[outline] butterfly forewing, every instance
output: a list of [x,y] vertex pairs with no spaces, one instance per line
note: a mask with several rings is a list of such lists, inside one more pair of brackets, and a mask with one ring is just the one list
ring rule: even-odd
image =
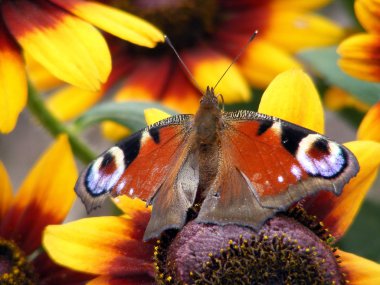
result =
[[249,180],[262,206],[283,209],[302,198],[321,190],[328,190],[339,196],[345,183],[358,172],[359,167],[357,161],[350,151],[343,146],[323,136],[312,131],[279,119],[253,112],[244,111],[225,114],[224,144],[223,151],[228,152],[233,159],[233,163]]
[[191,128],[188,127],[192,119],[192,115],[177,115],[159,122],[136,133],[116,145],[105,152],[84,170],[79,179],[76,185],[75,190],[86,206],[88,212],[100,205],[107,195],[117,196],[123,194],[132,197],[137,197],[145,201],[151,198],[169,175],[172,170],[172,164],[179,159],[183,152],[183,146]]

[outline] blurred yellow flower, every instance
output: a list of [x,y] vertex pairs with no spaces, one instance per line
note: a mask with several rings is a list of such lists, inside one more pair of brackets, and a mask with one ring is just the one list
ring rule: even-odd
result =
[[[300,1],[299,0],[237,1],[212,0],[202,1],[136,1],[128,2],[105,0],[103,2],[123,9],[149,20],[167,34],[203,90],[209,85],[215,84],[232,60],[246,43],[255,30],[259,29],[259,34],[244,53],[237,64],[233,66],[217,88],[223,91],[226,104],[250,100],[250,86],[264,88],[279,73],[290,68],[299,67],[300,63],[291,54],[305,48],[331,45],[340,41],[344,33],[342,28],[324,17],[318,15],[313,11],[326,5],[330,1],[324,0]],[[100,92],[84,94],[76,88],[70,87],[63,89],[49,99],[48,103],[51,110],[62,120],[71,119],[91,106],[107,92],[115,93],[115,101],[142,100],[156,100],[183,113],[194,113],[201,95],[183,71],[178,61],[169,47],[161,46],[153,50],[148,50],[129,46],[114,37],[109,37],[114,66],[111,76]],[[105,127],[107,136],[115,137],[117,133],[113,125]],[[71,97],[78,96],[77,102],[66,99]],[[82,94],[79,98],[78,93]]]
[[[104,217],[88,218],[62,225],[48,226],[45,231],[43,241],[44,246],[53,260],[60,264],[79,271],[99,275],[88,284],[145,284],[173,282],[206,282],[211,278],[218,278],[217,272],[225,274],[221,278],[236,278],[248,284],[281,278],[307,284],[317,280],[322,284],[330,283],[377,284],[380,280],[380,265],[358,256],[334,249],[332,235],[337,241],[345,233],[358,211],[366,193],[372,184],[380,163],[380,143],[372,141],[356,141],[345,144],[357,156],[360,166],[360,173],[346,185],[341,196],[337,197],[328,192],[320,192],[315,196],[307,198],[300,205],[305,209],[293,216],[290,211],[287,217],[279,215],[270,220],[256,234],[246,228],[232,225],[225,226],[197,224],[190,221],[174,238],[173,233],[167,232],[156,244],[142,241],[144,231],[150,218],[150,208],[146,208],[144,202],[123,196],[113,200],[124,211],[124,215],[117,217]],[[285,119],[320,132],[324,129],[322,104],[310,78],[300,70],[291,70],[276,77],[267,89],[260,104],[259,111]],[[161,119],[166,115],[149,111],[149,124]],[[226,236],[220,232],[231,228],[237,232],[227,232],[232,238],[222,239]],[[216,243],[221,245],[217,251],[211,251],[214,236]],[[240,275],[244,268],[252,269],[248,275]],[[196,269],[188,274],[183,273],[189,266]],[[243,239],[240,233],[247,234],[243,231],[249,231],[249,236]],[[291,262],[287,263],[283,260],[296,260],[295,267]],[[207,270],[210,263],[214,265],[211,272]],[[260,280],[252,278],[258,271]],[[235,267],[241,268],[239,272],[233,271]],[[298,222],[300,212],[303,220]],[[236,260],[231,258],[234,254],[238,256]],[[231,257],[229,264],[223,262]],[[330,236],[323,224],[329,229]],[[308,225],[306,219],[311,219]],[[297,233],[301,233],[296,240]]]
[[42,233],[45,226],[63,222],[75,198],[72,187],[77,177],[77,171],[68,140],[65,135],[60,135],[56,141],[41,157],[30,172],[15,196],[13,194],[11,184],[5,168],[0,161],[0,280],[0,284],[71,284],[89,279],[89,276],[65,269],[55,264],[47,257],[46,253],[40,250]]
[[159,41],[163,41],[163,35],[154,27],[143,20],[124,12],[100,3],[83,0],[23,0],[17,1],[5,0],[0,3],[1,14],[0,19],[0,84],[1,88],[0,97],[0,132],[7,133],[14,128],[19,114],[26,104],[27,98],[27,80],[24,67],[23,52],[34,59],[56,77],[73,85],[90,90],[98,90],[107,79],[111,70],[111,56],[104,38],[95,26],[116,36],[139,45],[153,47]]
[[371,106],[361,101],[354,96],[355,95],[350,94],[344,90],[335,86],[333,86],[326,91],[324,95],[324,105],[328,108],[333,111],[339,111],[345,108],[353,108],[363,113],[368,111],[370,107]]
[[341,43],[338,48],[338,52],[341,57],[338,63],[343,70],[344,71],[352,76],[369,81],[380,82],[380,2],[377,0],[356,0],[354,5],[356,16],[361,24],[367,32],[354,35],[348,38]]
[[359,127],[358,132],[358,139],[365,140],[371,140],[375,141],[380,142],[380,102],[378,102],[369,109],[362,121],[362,122]]

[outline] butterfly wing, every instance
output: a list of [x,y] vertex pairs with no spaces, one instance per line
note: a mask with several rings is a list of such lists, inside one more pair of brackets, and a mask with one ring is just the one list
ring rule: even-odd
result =
[[200,211],[196,219],[197,222],[210,223],[214,223],[223,225],[228,224],[235,224],[249,226],[256,228],[265,220],[274,215],[276,209],[266,208],[262,207],[254,193],[252,186],[246,179],[241,171],[232,164],[233,158],[229,156],[230,153],[223,152],[224,157],[220,161],[220,163],[217,176],[210,188],[206,197],[202,204]]
[[165,230],[170,229],[178,229],[182,228],[186,221],[187,213],[188,209],[193,205],[196,196],[199,179],[199,168],[197,155],[192,150],[185,150],[179,159],[178,159],[171,164],[172,169],[154,196],[150,199],[153,206],[152,209],[152,214],[144,234],[144,240],[148,240],[152,238],[157,237]]
[[[359,167],[356,159],[350,151],[343,146],[330,140],[323,136],[312,131],[279,119],[249,111],[240,111],[223,114],[224,128],[221,132],[220,156],[222,161],[219,167],[219,175],[215,181],[213,188],[204,201],[197,221],[220,223],[236,223],[250,226],[257,228],[276,212],[285,210],[296,201],[322,190],[330,191],[337,195],[341,193],[343,186],[358,172]],[[225,209],[228,205],[228,212],[235,213],[232,217]]]
[[[163,120],[134,134],[105,152],[90,164],[82,173],[75,187],[75,191],[82,200],[88,212],[98,207],[108,195],[115,197],[121,195],[127,195],[132,198],[136,197],[154,204],[151,221],[158,226],[151,225],[152,232],[157,232],[157,227],[163,223],[174,226],[182,223],[187,210],[188,204],[193,202],[196,193],[197,177],[197,164],[194,165],[193,156],[189,156],[189,139],[193,119],[193,115],[177,115]],[[173,213],[172,208],[176,208],[176,215],[169,217],[168,213]],[[161,215],[162,223],[157,223],[158,215]],[[185,186],[177,187],[174,183],[181,183]],[[191,184],[189,177],[193,177]]]

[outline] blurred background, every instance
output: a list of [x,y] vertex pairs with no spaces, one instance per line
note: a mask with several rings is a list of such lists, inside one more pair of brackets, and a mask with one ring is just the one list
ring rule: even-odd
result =
[[[0,135],[0,160],[4,163],[11,178],[14,189],[17,189],[33,165],[46,148],[53,142],[53,138],[30,113],[28,109],[24,109],[19,118],[15,129],[7,135]],[[358,217],[349,232],[341,242],[341,246],[350,251],[380,262],[380,240],[367,242],[368,237],[380,236],[380,222],[378,218],[380,213],[380,182],[376,181],[368,195],[367,200]],[[304,67],[313,77],[320,93],[324,100],[326,135],[340,143],[355,140],[358,125],[368,107],[361,108],[354,104],[335,106],[327,96],[326,92],[329,88],[329,82],[318,76],[321,71],[315,72],[316,68],[309,62]],[[354,1],[336,1],[314,12],[326,17],[347,30],[348,34],[363,30],[355,17],[353,6]],[[115,143],[113,140],[106,139],[99,125],[93,125],[84,131],[83,138],[95,153],[99,154]],[[240,108],[255,109],[265,86],[259,87],[252,87],[255,98],[252,102],[242,104],[234,102],[228,106],[229,110]],[[72,220],[86,215],[83,205],[77,200],[67,219]],[[108,212],[110,208],[106,206],[92,214],[100,215]],[[84,169],[84,164],[77,160],[78,171]],[[159,49],[167,49],[167,53],[172,53],[169,47],[160,45]],[[102,100],[107,101],[112,97],[105,95]],[[174,45],[181,48],[181,44],[172,40]],[[234,51],[240,49],[242,45],[233,47]],[[48,90],[46,98],[53,92]],[[223,92],[223,86],[219,90]],[[227,73],[226,77],[232,76]],[[110,89],[109,93],[115,91]]]

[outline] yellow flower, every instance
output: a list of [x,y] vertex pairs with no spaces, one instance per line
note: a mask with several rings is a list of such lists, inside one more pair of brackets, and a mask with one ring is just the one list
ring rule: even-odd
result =
[[371,140],[375,141],[380,142],[380,102],[378,102],[369,109],[362,121],[361,125],[359,126],[358,133],[358,138],[361,139]]
[[338,52],[341,57],[338,63],[345,72],[357,78],[369,81],[380,82],[380,2],[377,0],[356,0],[354,5],[356,16],[361,24],[367,32],[354,35],[343,41],[338,48]]
[[324,97],[324,105],[328,108],[333,111],[339,111],[345,108],[352,108],[359,111],[364,113],[368,111],[370,107],[371,106],[363,102],[358,99],[353,95],[340,88],[333,86],[326,91]]
[[22,184],[16,195],[13,195],[10,181],[4,166],[0,161],[0,284],[57,284],[58,280],[70,282],[88,280],[88,276],[62,268],[56,265],[40,250],[42,233],[45,226],[52,224],[59,224],[64,220],[75,198],[72,187],[77,177],[77,172],[74,159],[71,152],[67,137],[62,134],[57,140],[41,157]]
[[[167,231],[156,244],[142,241],[144,232],[150,217],[150,208],[146,208],[144,202],[123,196],[119,197],[114,200],[125,214],[118,217],[106,217],[86,218],[63,225],[48,226],[45,231],[43,241],[44,246],[53,260],[62,265],[84,272],[99,275],[88,284],[152,284],[155,280],[159,284],[180,282],[187,283],[196,282],[215,284],[238,279],[246,284],[259,283],[271,283],[300,281],[300,283],[320,282],[320,284],[349,282],[353,284],[377,284],[380,280],[380,265],[355,255],[341,251],[335,252],[334,242],[344,234],[356,215],[365,195],[377,174],[377,169],[380,164],[380,142],[362,140],[345,144],[356,156],[360,165],[360,173],[346,185],[341,196],[336,197],[329,192],[319,192],[316,196],[307,198],[286,213],[277,215],[271,219],[257,232],[234,225],[223,226],[198,224],[190,221],[176,235]],[[322,106],[317,92],[310,78],[300,70],[291,70],[276,77],[267,89],[260,104],[259,111],[285,119],[316,131],[323,132],[324,127]],[[151,114],[149,123],[166,116],[161,113]],[[325,226],[330,230],[329,235]]]
[[22,53],[26,54],[43,66],[52,74],[62,80],[79,87],[91,90],[98,90],[107,79],[111,70],[111,56],[105,40],[101,34],[94,26],[136,44],[151,47],[155,46],[156,42],[164,40],[162,34],[155,28],[143,20],[129,14],[96,2],[81,0],[44,0],[38,1],[26,0],[16,1],[6,0],[0,2],[0,84],[1,88],[0,99],[0,132],[8,133],[14,128],[19,114],[26,104],[27,98],[27,81]]
[[[300,63],[291,54],[304,48],[330,45],[338,42],[343,37],[343,30],[335,24],[325,18],[314,13],[314,10],[326,5],[330,1],[322,0],[303,1],[293,0],[246,1],[240,0],[231,2],[218,0],[198,1],[170,1],[150,3],[143,1],[126,2],[106,0],[103,2],[115,5],[151,21],[165,32],[178,50],[180,55],[203,90],[209,85],[213,86],[256,29],[260,30],[259,34],[244,53],[237,64],[233,66],[217,88],[223,91],[226,104],[250,100],[250,86],[264,88],[278,73],[293,67],[299,67]],[[116,101],[140,100],[156,100],[183,113],[192,113],[196,111],[201,94],[185,74],[170,47],[162,46],[153,50],[149,50],[127,46],[111,36],[109,42],[111,48],[114,66],[111,76],[100,93],[80,92],[77,88],[69,87],[60,91],[49,100],[50,109],[62,120],[71,119],[91,106],[109,91],[114,92]],[[107,135],[115,137],[115,128],[107,126]],[[82,94],[75,103],[66,98],[78,96],[78,92]]]

